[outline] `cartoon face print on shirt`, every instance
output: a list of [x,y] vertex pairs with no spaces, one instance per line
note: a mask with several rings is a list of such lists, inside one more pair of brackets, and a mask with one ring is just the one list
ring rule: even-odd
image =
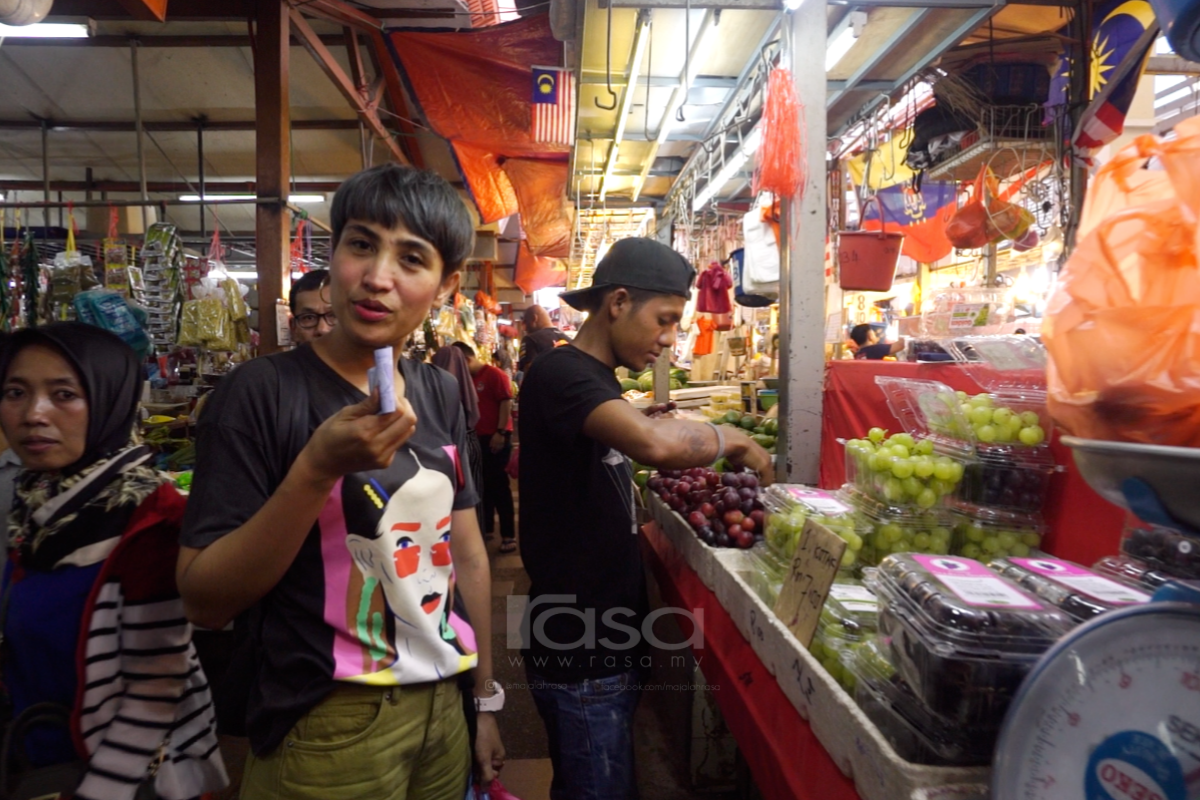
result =
[[454,489],[446,475],[422,466],[417,460],[417,472],[388,499],[372,537],[349,533],[345,542],[367,582],[374,579],[382,590],[389,610],[401,626],[424,627],[423,617],[439,619],[445,607],[452,570],[450,547],[450,519]]

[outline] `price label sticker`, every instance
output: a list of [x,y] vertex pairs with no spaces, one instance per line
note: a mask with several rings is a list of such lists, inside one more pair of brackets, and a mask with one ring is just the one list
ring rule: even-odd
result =
[[983,303],[975,303],[971,304],[956,304],[952,307],[949,327],[954,330],[982,326],[987,324],[988,318],[989,304]]
[[805,525],[788,574],[784,581],[774,609],[776,615],[806,648],[811,643],[820,615],[831,589],[847,545],[845,541],[817,521],[809,518]]

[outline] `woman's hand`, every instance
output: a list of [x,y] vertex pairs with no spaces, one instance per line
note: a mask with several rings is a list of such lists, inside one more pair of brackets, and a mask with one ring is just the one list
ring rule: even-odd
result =
[[498,431],[492,435],[489,444],[489,449],[494,454],[501,452],[507,443],[507,438],[503,432]]
[[504,765],[506,756],[494,714],[489,712],[480,712],[477,717],[478,727],[474,752],[476,778],[482,786],[488,786],[497,776]]
[[335,480],[348,474],[386,468],[392,461],[396,452],[415,431],[417,419],[411,405],[402,397],[397,397],[397,410],[389,414],[379,414],[379,396],[377,388],[364,401],[346,407],[328,419],[315,431],[301,454],[316,475]]

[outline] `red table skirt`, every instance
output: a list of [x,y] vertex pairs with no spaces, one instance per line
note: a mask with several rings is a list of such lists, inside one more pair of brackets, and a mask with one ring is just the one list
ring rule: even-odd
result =
[[[863,437],[871,427],[878,426],[897,433],[902,427],[889,408],[882,392],[874,381],[879,375],[940,381],[958,392],[978,393],[982,389],[958,364],[873,361],[836,361],[827,364],[824,392],[820,471],[820,487],[830,489],[842,486],[845,477],[844,448],[837,440]],[[1067,468],[1053,477],[1043,514],[1050,530],[1042,547],[1053,555],[1090,566],[1101,557],[1117,552],[1125,512],[1104,500],[1085,483],[1075,467],[1070,449],[1060,444],[1057,433],[1052,438],[1051,449],[1057,463]]]
[[[702,611],[703,641],[703,650],[694,654],[700,658],[700,667],[729,728],[752,771],[756,785],[766,800],[858,800],[852,780],[843,775],[738,629],[713,592],[707,588],[653,521],[642,528],[644,551],[658,583],[663,599],[668,605]],[[693,633],[684,617],[677,617],[689,638]]]

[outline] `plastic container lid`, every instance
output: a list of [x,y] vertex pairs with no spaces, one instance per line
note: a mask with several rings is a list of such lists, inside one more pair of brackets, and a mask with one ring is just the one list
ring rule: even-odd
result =
[[846,484],[838,492],[838,498],[851,507],[872,525],[887,524],[897,524],[907,527],[928,527],[953,526],[954,518],[949,508],[937,507],[926,509],[910,506],[901,507],[886,504],[869,496],[858,487],[852,484]]
[[988,393],[1012,393],[1014,400],[1022,399],[1044,405],[1046,398],[1046,352],[1044,346],[1032,337],[1020,335],[996,335],[988,336],[965,335],[941,343],[956,360],[964,365],[964,370]]
[[760,500],[768,511],[786,511],[801,507],[809,514],[824,518],[835,518],[849,515],[853,510],[831,492],[809,486],[794,484],[774,484],[760,492]]
[[1041,598],[1058,607],[1079,621],[1085,621],[1108,610],[1149,602],[1150,595],[1127,584],[1096,573],[1072,562],[1046,557],[1033,558],[999,558],[989,563],[989,567],[1004,576],[1015,581]]
[[962,557],[894,554],[885,559],[866,584],[881,598],[903,610],[929,649],[945,657],[951,656],[1028,659],[1044,651],[1073,626],[1073,621],[1062,611],[1041,601],[1011,581],[996,574],[980,562]]
[[896,751],[901,758],[912,763],[969,766],[989,764],[999,728],[970,728],[951,724],[931,712],[895,673],[895,668],[876,641],[872,640],[841,654],[844,670],[854,678],[856,701]]
[[1121,546],[1123,552],[1146,563],[1150,567],[1185,579],[1200,580],[1200,541],[1174,530],[1140,522],[1126,526]]
[[1173,576],[1161,571],[1154,569],[1149,565],[1137,559],[1124,555],[1117,556],[1106,556],[1094,564],[1092,568],[1095,572],[1129,583],[1151,593],[1172,580]]
[[948,454],[956,453],[968,459],[976,441],[973,429],[961,410],[961,400],[949,386],[936,381],[878,376],[874,379],[886,398],[889,408],[907,432],[915,437],[930,439]]
[[853,555],[861,546],[861,538],[866,532],[864,526],[853,514],[853,509],[830,492],[797,484],[775,484],[760,492],[760,499],[767,514],[764,526],[764,533],[767,544],[779,559],[789,561],[794,555],[805,525],[810,518],[819,521],[850,544],[850,555],[844,558],[850,562],[843,569],[851,570],[857,557]]
[[1004,300],[1009,290],[987,287],[948,289],[935,293],[932,297],[933,310],[923,314],[921,324],[923,338],[943,339],[959,334],[978,334],[999,333],[1011,315],[1011,305]]

